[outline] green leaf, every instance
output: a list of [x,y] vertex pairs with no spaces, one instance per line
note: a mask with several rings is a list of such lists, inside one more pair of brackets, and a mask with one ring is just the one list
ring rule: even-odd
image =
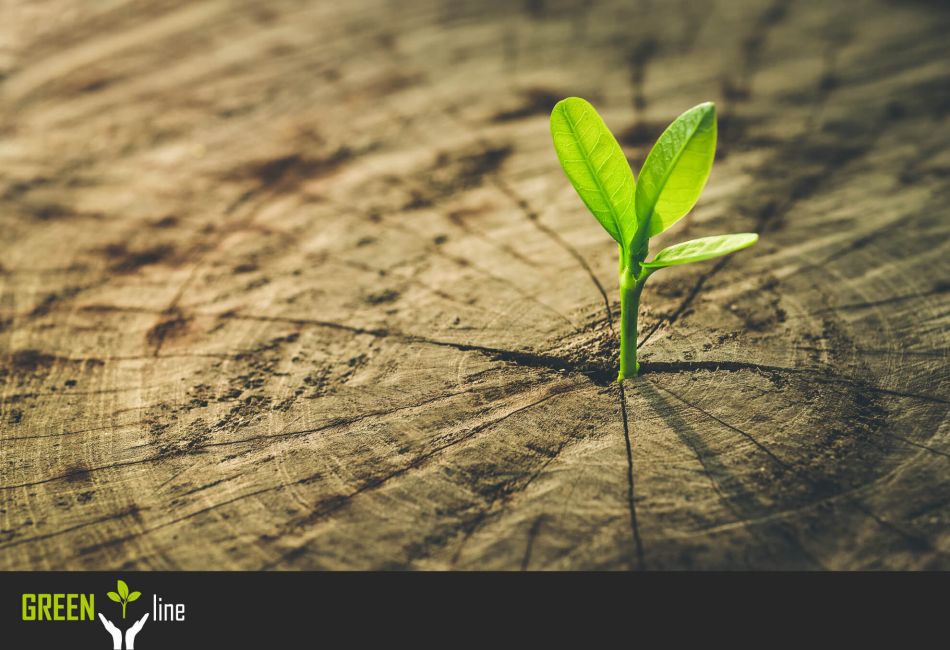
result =
[[139,599],[142,593],[138,591],[134,591],[129,594],[127,602],[133,602]]
[[717,132],[715,105],[710,102],[705,102],[690,109],[681,115],[663,132],[650,152],[642,168],[635,201],[637,216],[641,224],[648,224],[648,235],[652,236],[665,230],[689,212],[695,204],[708,178],[714,159]]
[[635,202],[636,185],[632,171],[618,143],[593,106],[582,98],[570,97],[556,103],[551,115],[551,131],[555,149],[562,168],[586,206],[607,231],[625,250],[628,246],[637,230]]
[[701,261],[729,254],[753,245],[758,239],[758,235],[754,233],[739,233],[706,237],[679,243],[666,248],[659,252],[651,262],[642,265],[653,269]]
[[123,580],[119,579],[117,582],[117,589],[118,593],[123,600],[127,600],[128,595],[129,591],[127,584]]
[[111,591],[107,593],[107,597],[111,600],[115,602],[120,602],[121,600],[120,595],[115,592]]

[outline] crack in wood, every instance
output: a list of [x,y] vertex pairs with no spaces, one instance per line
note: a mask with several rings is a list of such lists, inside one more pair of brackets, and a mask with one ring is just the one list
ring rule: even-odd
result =
[[634,484],[634,468],[632,444],[626,406],[626,397],[623,382],[619,382],[618,385],[627,462],[627,490],[626,499],[629,512],[631,533],[636,560],[636,569],[641,570],[646,570],[645,555],[637,521]]

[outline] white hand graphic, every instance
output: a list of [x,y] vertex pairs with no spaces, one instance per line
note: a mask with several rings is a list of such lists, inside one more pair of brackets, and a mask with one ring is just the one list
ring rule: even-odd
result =
[[125,633],[126,647],[129,650],[134,650],[134,641],[135,637],[144,625],[149,615],[147,612],[143,617],[134,623]]
[[113,650],[121,650],[122,644],[122,632],[112,623],[108,620],[99,612],[98,616],[108,633],[112,636],[113,642]]

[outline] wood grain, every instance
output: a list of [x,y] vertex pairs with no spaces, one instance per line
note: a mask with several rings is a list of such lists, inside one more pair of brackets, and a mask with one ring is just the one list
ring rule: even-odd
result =
[[[5,2],[0,58],[0,569],[669,569],[950,569],[950,516],[948,156],[948,13],[937,2],[654,2],[236,2],[232,1]],[[721,145],[709,184],[695,211],[653,245],[724,232],[758,231],[761,243],[737,256],[658,272],[644,290],[640,347],[645,373],[616,385],[616,249],[565,181],[551,147],[547,117],[553,102],[572,94],[595,103],[637,167],[662,128],[682,110],[706,99],[719,103]]]

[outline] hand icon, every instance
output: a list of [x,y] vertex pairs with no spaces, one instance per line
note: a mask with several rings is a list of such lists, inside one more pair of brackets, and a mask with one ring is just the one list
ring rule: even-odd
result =
[[148,618],[149,614],[147,612],[143,617],[134,623],[125,633],[126,647],[129,650],[134,650],[134,640],[139,631],[141,630]]
[[121,650],[122,644],[122,632],[112,623],[108,620],[99,612],[98,616],[108,633],[112,636],[113,642],[113,650]]

